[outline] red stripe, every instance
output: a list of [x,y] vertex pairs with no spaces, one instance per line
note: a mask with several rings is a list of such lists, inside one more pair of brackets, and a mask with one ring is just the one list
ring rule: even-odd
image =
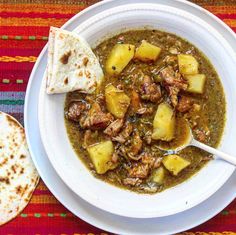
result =
[[0,56],[35,56],[37,57],[41,51],[42,50],[36,49],[33,48],[33,47],[30,49],[26,49],[16,48],[12,49],[4,48],[0,48]]
[[48,190],[41,190],[37,189],[34,191],[34,195],[51,195],[51,192]]
[[41,40],[0,40],[0,48],[9,48],[7,49],[14,48],[20,48],[29,49],[34,48],[40,50],[46,45],[47,41]]
[[222,14],[220,13],[215,15],[218,16],[221,20],[226,19],[236,19],[236,14],[234,13]]
[[0,62],[0,72],[1,70],[4,71],[10,70],[14,73],[16,73],[14,72],[18,70],[27,71],[31,71],[34,65],[34,63],[30,62],[20,62],[22,63],[14,62]]
[[38,35],[43,36],[48,36],[49,31],[49,27],[33,26],[16,26],[18,27],[12,26],[0,26],[0,35],[15,35],[23,36],[21,35],[32,36]]
[[[50,13],[42,12],[44,13],[34,12],[0,12],[0,17],[8,18],[11,17],[16,17],[21,18],[25,17],[36,18],[54,18],[58,19],[65,18],[70,18],[76,14],[68,14],[54,13]],[[86,7],[81,7],[81,11],[82,10]],[[80,10],[79,8],[78,13]]]

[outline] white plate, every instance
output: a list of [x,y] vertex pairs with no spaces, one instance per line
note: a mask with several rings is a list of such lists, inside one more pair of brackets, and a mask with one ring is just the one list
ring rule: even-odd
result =
[[[50,161],[58,174],[69,187],[79,196],[93,205],[108,212],[118,215],[136,218],[148,218],[161,217],[175,214],[181,212],[197,205],[212,195],[224,184],[234,171],[235,167],[227,162],[220,160],[212,161],[193,177],[183,183],[162,192],[153,195],[139,194],[110,185],[96,178],[90,173],[71,147],[64,123],[64,106],[65,94],[53,95],[47,95],[45,91],[46,75],[41,86],[41,90],[39,98],[39,125],[43,144]],[[234,139],[236,139],[236,127],[234,123],[236,119],[236,108],[234,105],[236,102],[236,80],[233,78],[236,73],[236,58],[233,50],[230,45],[218,31],[211,27],[211,25],[187,11],[161,4],[140,3],[138,4],[129,4],[124,6],[114,7],[97,14],[78,25],[74,31],[86,39],[90,45],[95,46],[100,39],[124,29],[124,27],[130,28],[151,27],[174,33],[180,35],[196,45],[202,51],[206,54],[217,70],[222,82],[224,89],[227,103],[226,114],[227,118],[223,137],[221,143],[220,149],[234,154]]]
[[[47,185],[57,198],[60,201],[70,210],[75,214],[86,221],[98,227],[115,233],[124,234],[169,234],[179,232],[188,229],[201,223],[212,217],[222,209],[235,198],[236,173],[234,174],[226,184],[214,195],[205,202],[194,208],[179,214],[162,218],[146,219],[131,219],[114,215],[100,210],[90,205],[77,196],[68,189],[55,172],[47,158],[40,139],[38,127],[37,113],[37,109],[39,89],[45,68],[46,62],[45,48],[40,55],[41,60],[37,62],[32,73],[27,91],[25,107],[25,125],[28,142],[32,157],[40,174]],[[211,25],[224,32],[224,36],[232,45],[236,45],[234,34],[226,28],[222,27],[222,24],[200,8],[184,1],[176,1],[170,0],[160,1],[150,0],[147,2],[158,2],[177,6],[188,10],[208,21]],[[66,28],[71,30],[88,17],[102,10],[114,5],[125,4],[126,0],[117,0],[115,1],[107,1],[93,6],[80,15],[73,18],[66,24]],[[138,3],[143,1],[134,1]]]

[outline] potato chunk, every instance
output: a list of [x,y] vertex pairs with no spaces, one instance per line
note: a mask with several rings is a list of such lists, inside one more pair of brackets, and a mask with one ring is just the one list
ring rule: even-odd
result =
[[185,54],[179,54],[178,57],[178,61],[179,69],[180,73],[186,75],[190,75],[197,74],[198,72],[198,67],[199,65],[197,61],[193,56]]
[[105,89],[105,93],[106,105],[109,112],[113,114],[116,118],[123,118],[130,104],[130,99],[123,91],[116,88],[112,85],[110,83]]
[[169,104],[165,103],[161,103],[158,107],[154,118],[153,125],[154,131],[153,129],[152,139],[158,140],[169,141],[173,139],[174,138],[175,128],[175,115],[173,110]]
[[156,61],[161,51],[161,48],[153,45],[144,40],[143,40],[141,44],[136,50],[135,55],[135,59],[137,59],[143,61],[143,62]]
[[155,169],[151,177],[151,180],[156,183],[159,184],[163,184],[165,174],[165,170],[162,166],[157,169]]
[[118,44],[114,46],[110,53],[106,62],[106,67],[105,65],[106,71],[109,75],[117,75],[121,73],[122,71],[127,65],[133,57],[134,56],[135,46],[130,44]]
[[202,94],[204,90],[205,80],[206,82],[206,76],[203,74],[198,74],[194,75],[186,75],[185,78],[188,82],[189,86],[188,85],[187,91],[193,93]]
[[88,147],[87,150],[97,173],[99,174],[103,174],[107,172],[109,170],[113,169],[118,165],[111,161],[112,155],[114,151],[113,145],[112,141],[105,141]]
[[185,168],[190,165],[190,162],[181,157],[177,155],[167,155],[169,156],[165,156],[162,162],[167,170],[171,172],[172,174],[176,176],[181,171]]

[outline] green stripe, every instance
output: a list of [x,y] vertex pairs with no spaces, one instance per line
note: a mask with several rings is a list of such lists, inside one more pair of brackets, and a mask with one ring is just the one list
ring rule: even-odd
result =
[[48,40],[48,37],[47,36],[43,36],[42,39],[43,40]]
[[22,36],[15,36],[16,41],[17,40],[21,40],[22,38]]
[[4,40],[7,40],[8,38],[8,36],[6,35],[2,35],[2,37],[0,37]]
[[40,213],[36,213],[33,215],[37,218],[40,218],[41,216],[41,214]]
[[35,40],[37,38],[34,36],[29,36],[30,41],[31,40]]
[[24,100],[0,100],[0,105],[24,105]]
[[23,213],[19,216],[26,218],[27,216],[28,215]]
[[229,213],[229,212],[225,210],[220,213],[223,215],[228,215]]
[[48,213],[48,217],[54,217],[54,214],[52,213]]
[[60,216],[62,217],[66,217],[68,215],[65,213],[61,213]]

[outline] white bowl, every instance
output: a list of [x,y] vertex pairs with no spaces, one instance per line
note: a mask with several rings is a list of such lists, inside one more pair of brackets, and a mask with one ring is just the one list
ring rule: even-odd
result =
[[[71,146],[66,131],[64,120],[64,105],[65,95],[47,95],[45,92],[45,76],[44,81],[41,87],[39,102],[39,121],[41,136],[45,149],[52,164],[58,174],[69,187],[79,196],[90,203],[99,208],[112,213],[128,217],[143,218],[160,217],[174,214],[188,209],[200,203],[209,197],[224,184],[233,172],[235,168],[231,165],[221,160],[216,160],[212,161],[197,174],[185,182],[163,192],[152,195],[138,194],[118,188],[95,178],[88,170],[77,156]],[[229,153],[234,153],[234,144],[236,137],[236,127],[235,123],[236,117],[236,81],[235,77],[236,73],[236,57],[231,47],[221,34],[199,18],[185,11],[175,8],[163,5],[155,4],[131,4],[110,9],[96,15],[88,19],[75,30],[76,32],[87,39],[91,46],[95,46],[100,41],[123,30],[146,27],[158,29],[177,34],[191,42],[201,50],[211,61],[220,76],[225,92],[227,103],[227,120],[222,142],[220,148]]]

